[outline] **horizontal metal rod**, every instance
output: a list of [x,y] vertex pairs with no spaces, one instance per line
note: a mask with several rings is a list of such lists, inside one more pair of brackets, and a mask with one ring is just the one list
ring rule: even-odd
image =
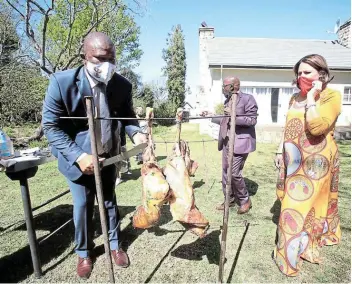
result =
[[36,209],[37,210],[46,205],[54,201],[67,194],[71,191],[69,190],[66,191],[56,196],[51,199],[48,200],[42,204],[38,206],[33,208],[32,211],[33,213]]
[[45,241],[56,233],[64,227],[68,225],[72,220],[73,222],[73,218],[70,219],[54,231],[41,240],[39,241],[39,245],[40,245]]
[[[212,140],[199,140],[185,141],[185,142],[189,143],[208,142],[214,142],[218,140],[214,139]],[[157,141],[153,143],[156,144],[174,144],[177,142],[173,141],[174,142],[170,141]]]
[[[136,120],[141,121],[148,120],[150,119],[142,118],[137,118],[119,117],[95,117],[96,120]],[[232,117],[229,115],[220,115],[216,116],[208,116],[184,117],[182,121],[189,120],[206,119],[215,118]],[[82,120],[86,120],[89,118],[85,117],[60,117],[60,119],[69,119]],[[175,120],[175,118],[159,117],[155,117],[150,120]],[[258,116],[260,115],[250,115],[250,116],[243,114],[238,114],[237,117],[242,117],[247,116],[249,117]]]

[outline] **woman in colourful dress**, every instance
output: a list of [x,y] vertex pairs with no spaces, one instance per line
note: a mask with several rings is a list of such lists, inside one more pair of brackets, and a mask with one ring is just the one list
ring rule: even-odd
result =
[[333,136],[336,122],[341,110],[341,92],[327,88],[327,84],[332,80],[326,61],[321,55],[313,54],[304,57],[294,65],[295,80],[300,92],[291,98],[284,133],[276,157],[275,162],[280,171],[277,187],[277,195],[281,203],[281,209],[277,232],[277,243],[273,254],[274,260],[281,271],[288,276],[297,276],[304,259],[313,263],[320,263],[319,250],[322,246],[338,244],[341,238],[340,221],[337,208],[338,198],[338,186],[339,164],[338,148]]

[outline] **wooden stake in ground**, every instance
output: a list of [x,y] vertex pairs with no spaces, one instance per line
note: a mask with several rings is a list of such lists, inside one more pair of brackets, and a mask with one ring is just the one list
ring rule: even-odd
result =
[[226,247],[227,231],[228,227],[229,209],[229,203],[230,195],[232,180],[232,167],[234,151],[234,145],[236,132],[235,131],[236,123],[235,118],[236,120],[236,111],[237,93],[232,94],[231,118],[230,132],[229,141],[228,164],[227,175],[226,192],[225,197],[225,206],[223,218],[223,226],[221,242],[221,249],[219,265],[219,273],[218,282],[223,283],[223,277]]
[[96,187],[96,191],[100,216],[102,231],[104,239],[104,246],[106,259],[106,263],[109,273],[109,280],[111,283],[115,283],[114,273],[113,268],[110,248],[109,241],[107,221],[105,212],[103,192],[102,189],[102,183],[101,174],[98,155],[97,152],[97,148],[95,132],[95,127],[94,123],[92,103],[93,98],[92,96],[86,97],[86,104],[87,114],[89,126],[89,130],[91,143],[91,147],[93,159],[94,171]]

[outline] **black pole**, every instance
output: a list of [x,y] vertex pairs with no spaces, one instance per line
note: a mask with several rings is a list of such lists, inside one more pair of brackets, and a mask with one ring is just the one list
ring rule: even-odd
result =
[[87,117],[88,117],[89,129],[91,143],[91,147],[93,159],[94,173],[95,177],[96,189],[99,210],[102,230],[104,239],[104,246],[105,250],[106,262],[108,268],[109,274],[109,279],[111,283],[115,283],[114,273],[113,268],[110,248],[109,241],[107,221],[105,212],[103,192],[102,189],[102,183],[101,174],[98,155],[97,150],[96,138],[95,133],[95,129],[92,104],[93,97],[89,96],[90,97],[86,97]]
[[42,272],[39,254],[39,248],[33,224],[33,216],[32,212],[30,196],[29,192],[28,181],[26,177],[22,177],[24,178],[20,178],[20,185],[24,211],[28,237],[30,248],[34,273],[37,278],[39,278],[42,276]]

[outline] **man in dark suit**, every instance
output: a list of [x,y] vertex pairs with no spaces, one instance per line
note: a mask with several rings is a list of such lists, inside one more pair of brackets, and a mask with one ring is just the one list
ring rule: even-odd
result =
[[[51,76],[43,108],[43,126],[44,132],[52,148],[53,155],[58,158],[58,167],[61,173],[65,176],[68,183],[73,197],[76,251],[78,255],[77,274],[82,278],[88,278],[92,270],[92,251],[95,245],[93,241],[93,229],[92,220],[95,192],[94,170],[92,161],[90,137],[87,120],[59,119],[63,116],[70,117],[79,117],[86,116],[85,96],[93,96],[95,114],[100,117],[128,117],[135,118],[131,94],[132,86],[130,82],[120,75],[115,73],[115,48],[113,43],[104,33],[94,32],[85,37],[83,49],[84,65],[77,68],[56,73]],[[133,142],[137,144],[146,142],[147,138],[140,131],[137,120],[98,120],[96,122],[97,144],[98,154],[101,159],[107,158],[120,153],[121,148],[120,137],[120,128],[123,127]],[[108,230],[113,259],[118,266],[126,267],[130,264],[127,254],[119,246],[119,228],[120,222],[115,193],[116,167],[112,165],[102,168],[102,175],[104,202],[108,223]]]
[[[255,151],[256,147],[256,139],[255,126],[257,122],[257,104],[254,98],[251,94],[245,94],[240,91],[240,80],[235,77],[226,77],[223,82],[223,93],[226,99],[224,105],[224,113],[227,115],[231,115],[231,110],[233,94],[237,92],[236,113],[236,136],[234,146],[234,154],[232,168],[232,185],[230,198],[230,206],[233,207],[236,203],[239,205],[238,214],[243,214],[248,212],[252,206],[248,191],[242,175],[242,172],[244,165],[249,153]],[[228,163],[230,124],[230,117],[225,117],[221,119],[213,119],[213,122],[220,124],[220,127],[218,143],[218,150],[222,152],[222,184],[224,196],[226,192],[227,170],[229,166]],[[224,202],[215,208],[219,210],[224,210]]]

